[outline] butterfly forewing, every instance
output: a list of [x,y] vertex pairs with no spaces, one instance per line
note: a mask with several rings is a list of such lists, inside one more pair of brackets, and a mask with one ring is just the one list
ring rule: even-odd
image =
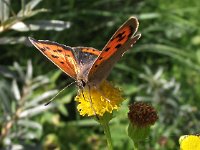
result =
[[73,47],[74,53],[75,56],[79,65],[87,65],[91,63],[95,63],[94,62],[101,52],[101,51],[98,50],[91,47]]
[[59,44],[55,42],[50,41],[36,40],[32,38],[29,38],[29,39],[34,46],[39,50],[50,60],[63,71],[68,75],[73,78],[76,79],[77,77],[77,72],[79,72],[77,65],[76,60],[73,53],[73,49],[71,47],[60,44]]
[[139,34],[135,36],[134,35],[137,31],[139,23],[138,22],[136,18],[132,17],[119,28],[112,37],[107,44],[106,44],[101,53],[96,60],[92,66],[89,72],[88,78],[88,82],[89,82],[95,85],[99,84],[100,82],[108,76],[112,68],[116,62],[120,59],[124,52],[128,50],[140,37],[141,35]]

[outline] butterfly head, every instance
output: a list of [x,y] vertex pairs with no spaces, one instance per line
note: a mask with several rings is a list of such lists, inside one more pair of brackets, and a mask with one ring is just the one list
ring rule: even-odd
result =
[[86,86],[86,82],[85,81],[81,79],[82,80],[77,80],[77,86],[81,89],[82,89]]

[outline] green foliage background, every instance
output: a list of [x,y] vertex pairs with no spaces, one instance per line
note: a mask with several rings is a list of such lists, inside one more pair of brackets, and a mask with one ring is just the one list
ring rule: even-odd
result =
[[145,101],[152,104],[157,110],[159,115],[159,121],[153,126],[150,137],[140,143],[140,149],[170,150],[179,149],[178,138],[182,135],[199,133],[200,105],[200,30],[200,23],[199,19],[200,7],[200,1],[194,0],[170,0],[166,1],[160,0],[143,0],[139,1],[133,0],[65,0],[59,0],[55,1],[51,0],[23,0],[19,1],[0,0],[0,17],[1,21],[0,32],[0,49],[1,53],[0,58],[0,126],[2,131],[8,123],[12,124],[7,129],[4,137],[1,131],[0,149],[13,149],[17,147],[22,147],[25,149],[70,149],[74,150],[79,149],[105,149],[106,145],[106,141],[101,127],[94,121],[87,117],[80,117],[76,109],[76,104],[73,99],[76,94],[76,90],[75,86],[69,88],[59,95],[51,105],[44,107],[43,104],[47,101],[72,80],[59,70],[28,42],[27,37],[30,36],[39,39],[54,41],[71,46],[90,46],[101,50],[109,39],[119,26],[131,16],[136,16],[140,21],[139,32],[143,35],[137,43],[116,65],[109,77],[110,80],[123,90],[126,100],[111,123],[111,132],[114,144],[114,149],[132,149],[132,144],[126,133],[128,122],[127,117],[128,105],[135,101]]

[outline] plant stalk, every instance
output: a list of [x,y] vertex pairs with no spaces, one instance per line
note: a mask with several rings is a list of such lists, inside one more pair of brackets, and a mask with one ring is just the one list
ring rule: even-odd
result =
[[140,150],[138,148],[138,144],[137,143],[133,141],[133,150]]
[[102,121],[101,123],[103,127],[104,131],[107,141],[108,150],[113,150],[112,139],[111,138],[110,129],[108,123],[109,122]]

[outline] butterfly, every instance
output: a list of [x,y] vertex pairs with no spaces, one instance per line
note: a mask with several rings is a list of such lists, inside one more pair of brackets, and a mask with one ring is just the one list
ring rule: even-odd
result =
[[91,47],[72,47],[57,43],[52,41],[44,40],[36,40],[30,37],[29,38],[30,42],[43,54],[58,67],[65,73],[76,81],[79,87],[83,87],[88,86],[98,87],[102,81],[106,79],[114,65],[123,55],[128,49],[132,47],[141,36],[141,34],[135,35],[138,29],[139,24],[137,18],[131,17],[117,30],[105,46],[101,51]]

